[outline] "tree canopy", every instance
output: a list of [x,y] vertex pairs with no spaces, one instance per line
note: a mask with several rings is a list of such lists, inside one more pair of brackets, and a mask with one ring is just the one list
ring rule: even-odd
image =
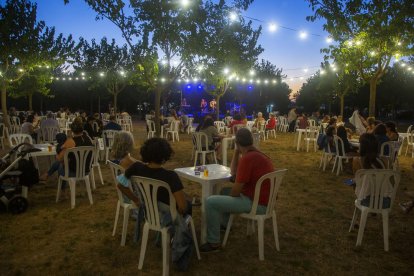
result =
[[334,60],[337,66],[346,67],[351,71],[358,72],[360,78],[370,85],[369,115],[375,116],[376,91],[377,83],[383,76],[393,57],[397,58],[413,55],[414,29],[414,2],[410,0],[376,0],[372,1],[364,0],[308,0],[315,14],[307,17],[308,20],[325,19],[324,28],[335,42],[327,48],[321,50],[326,54],[325,58]]

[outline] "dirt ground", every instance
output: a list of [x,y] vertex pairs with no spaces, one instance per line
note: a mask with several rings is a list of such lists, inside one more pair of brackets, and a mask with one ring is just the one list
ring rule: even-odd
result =
[[[249,275],[353,274],[367,275],[386,274],[408,275],[414,272],[414,211],[406,216],[396,204],[408,199],[403,191],[414,190],[414,170],[410,167],[414,160],[409,157],[400,156],[402,178],[390,219],[390,252],[383,251],[382,221],[380,216],[369,216],[361,248],[355,248],[357,231],[347,232],[353,212],[354,192],[342,181],[353,176],[345,173],[337,176],[328,170],[324,172],[318,169],[320,152],[297,152],[293,145],[293,134],[278,134],[277,138],[261,142],[261,149],[271,157],[276,168],[287,168],[288,172],[281,186],[276,208],[281,252],[276,252],[270,220],[265,224],[265,261],[259,261],[256,234],[247,238],[245,221],[236,218],[226,248],[217,253],[202,254],[201,262],[193,257],[190,268],[186,273],[176,271],[171,264],[171,275],[213,275],[220,274]],[[0,214],[0,275],[160,275],[162,271],[162,251],[153,244],[153,234],[150,238],[142,272],[138,270],[140,243],[133,243],[134,219],[130,219],[126,247],[121,247],[121,218],[115,237],[112,233],[117,197],[108,166],[101,164],[105,185],[97,184],[97,189],[93,193],[94,204],[90,206],[82,182],[77,187],[76,207],[72,211],[69,198],[55,203],[57,184],[56,178],[49,179],[48,183],[35,185],[29,192],[30,207],[27,212],[20,215]],[[167,168],[192,166],[190,137],[186,134],[180,134],[180,141],[173,144],[175,154],[172,160],[166,164]],[[135,123],[134,135],[137,146],[133,155],[138,158],[138,150],[145,137],[144,123]],[[183,181],[187,194],[201,196],[201,191],[199,184]],[[200,226],[200,208],[195,206],[193,216],[198,231]],[[42,172],[47,168],[47,160],[41,160]]]

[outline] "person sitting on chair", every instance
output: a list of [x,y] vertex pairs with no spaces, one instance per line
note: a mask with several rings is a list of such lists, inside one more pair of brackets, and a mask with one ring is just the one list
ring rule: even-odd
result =
[[121,131],[122,129],[122,128],[116,121],[116,116],[114,115],[110,115],[109,120],[111,121],[109,122],[104,126],[104,130],[114,130]]
[[[231,164],[231,173],[235,178],[235,182],[230,191],[229,195],[212,195],[206,201],[207,235],[207,242],[200,247],[200,251],[205,252],[217,251],[220,247],[220,225],[227,225],[227,222],[229,213],[245,213],[251,210],[253,202],[256,184],[259,179],[264,175],[273,171],[274,169],[271,159],[253,146],[253,137],[251,132],[247,128],[242,128],[237,131],[235,140],[236,146]],[[258,213],[265,213],[269,198],[270,191],[269,184],[264,184],[261,188],[258,209]]]
[[[129,166],[124,175],[128,180],[133,176],[140,176],[160,180],[166,182],[169,186],[177,204],[177,211],[181,214],[191,214],[191,205],[185,198],[184,189],[180,179],[174,171],[163,168],[163,165],[171,158],[173,151],[168,141],[162,138],[153,138],[146,140],[140,150],[143,163],[138,161]],[[169,212],[169,192],[163,188],[158,191],[157,198],[162,207],[159,209],[168,210]],[[136,195],[135,198],[130,198],[135,202],[140,201]]]

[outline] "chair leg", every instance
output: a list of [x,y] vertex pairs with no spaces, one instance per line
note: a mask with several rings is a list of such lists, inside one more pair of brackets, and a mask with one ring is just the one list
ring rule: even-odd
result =
[[99,176],[100,176],[101,184],[104,185],[103,177],[102,174],[101,169],[99,164],[97,165]]
[[120,201],[118,199],[117,205],[114,224],[112,235],[113,236],[115,235],[118,222],[119,218],[120,205]]
[[202,165],[205,165],[206,161],[206,156],[205,152],[202,152]]
[[355,222],[357,213],[357,209],[355,206],[354,211],[354,212],[351,223],[349,230],[350,233],[353,229],[355,224]]
[[168,228],[163,228],[161,234],[162,232],[162,243],[163,261],[163,276],[167,276],[169,273],[169,257],[170,249],[169,251],[170,245],[170,236],[168,232]]
[[140,270],[142,269],[145,256],[146,249],[148,240],[149,228],[149,227],[148,223],[145,223],[143,228],[142,237],[141,247],[138,268]]
[[201,260],[201,257],[198,244],[197,239],[195,228],[192,218],[190,218],[190,222],[191,228],[194,244],[196,251],[198,260]]
[[95,179],[94,171],[94,167],[92,166],[89,177],[90,177],[91,182],[93,190],[97,189],[96,188]]
[[384,245],[384,249],[385,251],[389,251],[389,238],[388,240],[389,232],[389,217],[388,215],[389,213],[385,211],[382,212],[383,227],[383,231]]
[[363,235],[366,223],[368,212],[364,210],[362,210],[361,213],[360,224],[358,233],[356,246],[360,246],[362,242]]
[[228,223],[226,229],[225,235],[222,243],[222,247],[226,247],[224,246],[226,245],[229,234],[232,224],[234,217],[234,215],[232,214],[230,214]]
[[334,165],[333,163],[332,173],[334,173],[336,165],[337,165],[337,158],[335,155]]
[[70,191],[71,197],[71,208],[73,209],[75,206],[76,188],[76,182],[73,180],[68,180],[69,184]]
[[275,243],[277,251],[280,251],[278,235],[278,233],[277,220],[276,213],[273,209],[272,220],[273,224],[273,228]]
[[338,159],[337,170],[337,174],[335,175],[339,176],[339,172],[342,171],[342,159],[340,158]]
[[259,260],[263,261],[264,259],[264,221],[263,219],[259,219],[257,220],[258,228],[258,234],[259,252]]
[[121,246],[125,246],[126,240],[126,238],[127,232],[130,209],[127,207],[124,208],[123,217],[123,222],[122,233],[121,242]]
[[85,183],[88,196],[90,204],[92,205],[93,203],[92,195],[91,191],[91,187],[89,179],[89,177],[85,177]]
[[61,189],[62,181],[60,177],[59,176],[58,182],[57,193],[56,198],[56,202],[60,201],[59,200],[60,195],[61,191]]

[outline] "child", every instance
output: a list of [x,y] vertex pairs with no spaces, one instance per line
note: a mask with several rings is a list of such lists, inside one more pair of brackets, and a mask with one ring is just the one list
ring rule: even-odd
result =
[[[51,166],[47,173],[42,174],[39,178],[39,180],[43,181],[47,181],[48,177],[58,170],[61,164],[61,162],[57,160],[51,165]],[[56,154],[58,155],[62,150],[62,146],[65,142],[67,139],[67,135],[64,133],[57,133],[56,136],[57,145],[56,146]]]

